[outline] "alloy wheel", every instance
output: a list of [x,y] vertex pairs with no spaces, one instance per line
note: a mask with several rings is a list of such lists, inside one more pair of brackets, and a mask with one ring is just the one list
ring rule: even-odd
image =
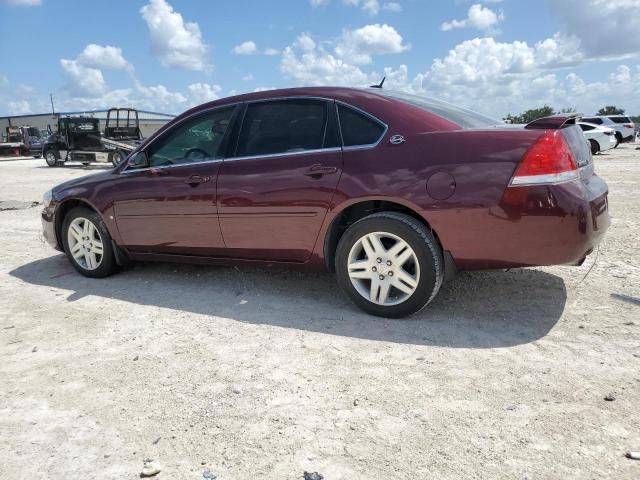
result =
[[420,267],[416,254],[407,242],[398,236],[387,232],[373,232],[365,235],[355,242],[348,255],[348,274],[352,284],[358,293],[366,299],[378,305],[388,306],[397,305],[407,300],[417,289],[420,278]]
[[78,217],[72,221],[69,226],[67,236],[69,251],[78,265],[87,270],[94,270],[98,268],[102,261],[104,253],[104,247],[101,235],[95,225],[89,219],[82,217]]

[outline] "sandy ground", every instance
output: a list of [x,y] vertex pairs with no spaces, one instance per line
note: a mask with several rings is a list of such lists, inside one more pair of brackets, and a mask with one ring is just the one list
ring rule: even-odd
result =
[[596,157],[596,169],[609,182],[612,225],[596,257],[590,256],[583,266],[462,274],[446,285],[430,307],[407,321],[387,321],[366,316],[341,295],[331,275],[260,269],[138,264],[104,281],[83,278],[40,237],[40,206],[32,206],[50,186],[100,167],[47,168],[42,160],[0,161],[0,479],[137,479],[146,458],[162,467],[158,479],[300,479],[305,471],[322,473],[325,479],[640,479],[640,462],[623,457],[627,450],[640,450],[640,151],[627,145]]

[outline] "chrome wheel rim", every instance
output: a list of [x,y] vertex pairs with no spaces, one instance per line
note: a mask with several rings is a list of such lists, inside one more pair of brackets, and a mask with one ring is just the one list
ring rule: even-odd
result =
[[114,152],[113,157],[113,162],[115,166],[119,165],[123,159],[121,154],[118,152]]
[[57,161],[54,153],[52,152],[47,152],[46,157],[46,159],[47,163],[52,164],[56,162]]
[[78,217],[71,222],[68,229],[68,245],[70,253],[78,265],[87,270],[96,270],[101,264],[104,252],[103,242],[100,234],[97,228],[89,219],[82,217]]
[[388,306],[398,305],[409,299],[415,292],[418,286],[420,278],[420,267],[416,254],[406,241],[396,235],[386,232],[373,232],[365,235],[355,242],[349,253],[348,260],[348,274],[352,284],[358,293],[364,298],[377,305]]

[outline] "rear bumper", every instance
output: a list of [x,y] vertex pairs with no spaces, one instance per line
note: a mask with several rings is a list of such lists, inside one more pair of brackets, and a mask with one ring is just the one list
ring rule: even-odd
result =
[[558,265],[579,265],[598,245],[610,224],[608,205],[608,187],[600,177],[594,175],[587,180],[544,186],[510,187],[498,206],[487,209],[474,209],[460,213],[460,230],[444,232],[441,237],[444,247],[450,251],[459,270],[463,270]]

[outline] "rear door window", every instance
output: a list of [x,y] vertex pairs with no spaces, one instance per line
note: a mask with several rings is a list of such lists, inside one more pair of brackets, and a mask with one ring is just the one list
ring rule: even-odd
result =
[[618,124],[631,123],[631,121],[629,117],[615,116],[611,116],[613,117],[607,117],[615,123]]
[[343,143],[345,147],[354,146],[364,146],[376,144],[384,133],[386,128],[380,122],[365,114],[343,105],[339,104],[338,111]]
[[259,156],[277,154],[294,153],[325,148],[325,132],[327,124],[328,103],[322,100],[295,99],[258,102],[249,104],[244,117],[238,141],[237,156]]

